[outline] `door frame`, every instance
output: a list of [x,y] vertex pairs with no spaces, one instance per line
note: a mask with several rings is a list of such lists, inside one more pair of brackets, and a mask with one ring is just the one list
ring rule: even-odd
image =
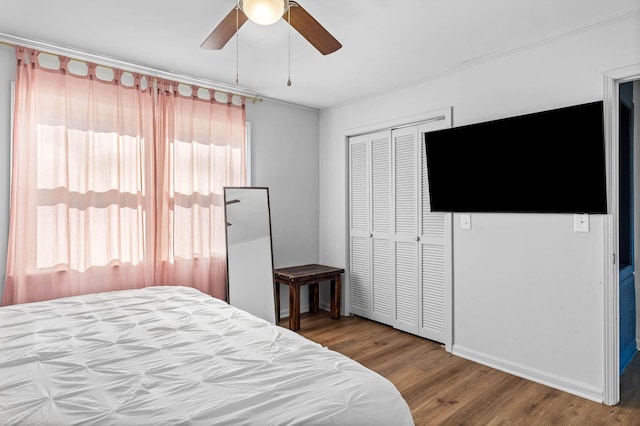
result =
[[603,377],[604,381],[603,396],[603,402],[608,405],[616,405],[620,400],[619,343],[619,285],[618,262],[617,256],[619,239],[618,231],[619,211],[619,198],[618,194],[619,186],[619,166],[618,162],[619,148],[619,127],[618,123],[619,107],[619,84],[640,79],[640,64],[633,65],[605,72],[603,76],[604,126],[606,164],[607,194],[608,213],[605,217],[603,229],[604,248],[603,313],[604,317],[603,332]]

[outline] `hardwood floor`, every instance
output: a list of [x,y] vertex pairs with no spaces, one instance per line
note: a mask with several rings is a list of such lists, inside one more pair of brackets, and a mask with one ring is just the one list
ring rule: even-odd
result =
[[[394,383],[410,406],[416,425],[464,424],[479,425],[609,425],[613,424],[640,425],[640,356],[636,356],[621,379],[621,402],[612,408],[451,355],[439,344],[372,321],[355,317],[343,317],[339,320],[331,320],[327,311],[311,314],[302,314],[300,334],[331,349],[346,355],[382,375]],[[288,328],[288,318],[284,318],[279,324]]]

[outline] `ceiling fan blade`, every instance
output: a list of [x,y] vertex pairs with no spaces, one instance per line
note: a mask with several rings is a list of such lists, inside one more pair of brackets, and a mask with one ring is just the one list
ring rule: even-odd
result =
[[203,42],[200,47],[205,49],[218,50],[222,49],[233,36],[236,32],[248,19],[244,12],[235,6]]
[[[295,1],[289,1],[290,21],[291,26],[295,29],[310,43],[319,51],[324,55],[332,53],[341,48],[342,46],[328,31],[301,6]],[[289,22],[289,12],[285,12],[283,18]]]

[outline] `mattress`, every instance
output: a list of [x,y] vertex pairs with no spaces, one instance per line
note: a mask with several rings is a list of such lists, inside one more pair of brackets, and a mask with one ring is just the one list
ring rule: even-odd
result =
[[100,293],[0,308],[0,425],[369,425],[414,425],[408,405],[390,381],[349,358],[309,340],[287,329],[272,324],[191,288],[172,286]]

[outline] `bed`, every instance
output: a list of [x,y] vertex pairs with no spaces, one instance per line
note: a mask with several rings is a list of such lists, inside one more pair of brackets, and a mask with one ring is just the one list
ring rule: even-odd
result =
[[272,324],[191,288],[171,286],[93,294],[0,308],[0,425],[222,425],[414,425],[408,405],[390,381],[349,358],[313,342],[287,329]]

